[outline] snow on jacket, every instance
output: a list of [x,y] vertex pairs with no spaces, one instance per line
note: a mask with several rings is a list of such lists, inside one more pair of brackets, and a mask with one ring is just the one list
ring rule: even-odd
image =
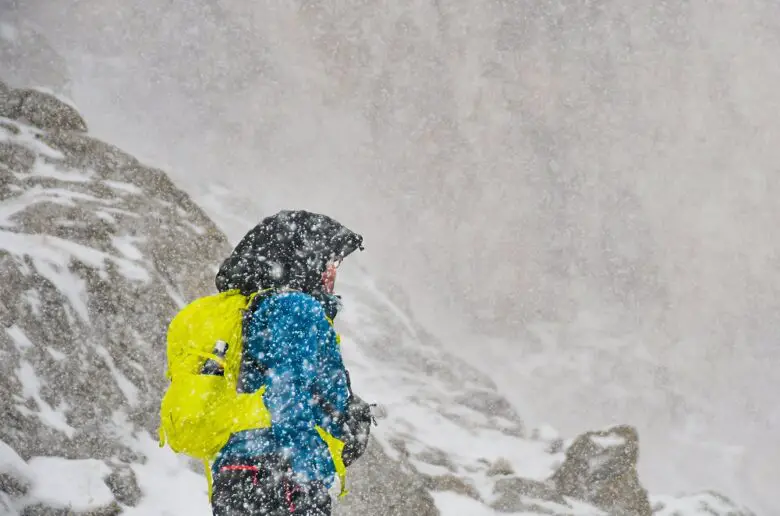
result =
[[244,392],[255,392],[265,385],[264,400],[273,422],[270,428],[243,431],[233,435],[218,455],[213,465],[214,472],[227,465],[255,464],[264,456],[280,454],[286,458],[299,481],[322,481],[328,488],[334,483],[335,469],[327,445],[315,429],[318,424],[334,437],[341,438],[341,426],[332,416],[345,413],[349,395],[346,372],[338,346],[335,332],[318,300],[303,292],[286,292],[269,297],[258,304],[245,328],[245,338],[239,387]]

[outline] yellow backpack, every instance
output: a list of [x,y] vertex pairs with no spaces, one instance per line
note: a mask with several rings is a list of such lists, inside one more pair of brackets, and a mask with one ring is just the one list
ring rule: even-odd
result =
[[[205,461],[212,459],[227,442],[231,434],[243,430],[270,426],[270,415],[262,402],[263,389],[251,394],[238,393],[236,387],[241,359],[243,315],[252,299],[236,291],[229,291],[197,299],[182,309],[169,324],[167,343],[167,377],[171,382],[162,400],[160,437],[162,445],[166,443],[175,451]],[[224,368],[224,375],[203,375],[201,370],[208,359],[214,360]],[[224,360],[212,353],[217,340],[227,343],[227,351]]]
[[[180,310],[170,323],[167,336],[167,377],[171,382],[162,399],[160,413],[160,446],[167,444],[175,451],[203,461],[211,496],[211,479],[210,462],[225,445],[232,434],[245,430],[270,427],[271,417],[263,402],[264,387],[253,393],[239,393],[236,388],[240,369],[243,339],[242,330],[244,313],[250,306],[255,295],[244,296],[238,289],[198,298]],[[346,470],[341,455],[343,443],[317,426],[318,432],[328,445],[342,488],[342,496],[346,493],[345,478]],[[221,365],[224,371],[223,375],[200,374],[204,365],[209,358]],[[227,351],[223,359],[213,353],[217,341],[227,342]]]

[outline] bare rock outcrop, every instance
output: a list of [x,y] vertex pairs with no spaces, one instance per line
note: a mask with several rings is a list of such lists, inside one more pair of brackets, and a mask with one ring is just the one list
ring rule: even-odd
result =
[[588,502],[612,515],[619,516],[650,516],[652,512],[647,492],[640,483],[636,468],[638,459],[639,441],[637,431],[629,426],[617,426],[604,431],[588,432],[577,437],[566,452],[566,460],[552,477],[558,493],[564,496]]
[[33,89],[12,89],[4,84],[0,88],[0,116],[24,122],[40,129],[49,130],[57,130],[83,132],[87,132],[87,124],[74,107],[52,94]]
[[376,440],[371,439],[365,455],[355,463],[348,473],[348,484],[349,494],[334,505],[334,515],[341,516],[370,514],[374,516],[416,515],[423,516],[437,516],[439,513],[421,478],[413,473],[399,468],[397,463],[385,454]]

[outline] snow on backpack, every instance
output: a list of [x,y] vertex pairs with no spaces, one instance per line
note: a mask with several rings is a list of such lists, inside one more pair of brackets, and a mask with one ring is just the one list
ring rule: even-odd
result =
[[[231,434],[239,431],[270,426],[271,417],[263,402],[264,387],[254,393],[239,393],[236,388],[241,360],[243,316],[253,297],[245,296],[236,290],[198,298],[180,310],[170,323],[167,338],[167,368],[166,375],[171,382],[162,400],[160,415],[160,445],[168,444],[174,451],[205,461],[210,461],[227,442]],[[218,365],[219,374],[203,374],[207,362]],[[214,351],[217,346],[226,347],[224,357],[216,356]]]

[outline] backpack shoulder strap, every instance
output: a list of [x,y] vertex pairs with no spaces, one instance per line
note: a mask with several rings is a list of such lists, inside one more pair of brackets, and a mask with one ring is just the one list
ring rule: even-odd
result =
[[251,298],[243,315],[242,323],[241,350],[241,357],[240,361],[238,379],[236,388],[238,393],[243,393],[249,391],[244,381],[247,377],[247,372],[250,368],[254,371],[258,371],[260,375],[264,376],[267,370],[266,365],[258,360],[250,354],[246,352],[246,339],[249,332],[249,325],[253,320],[254,314],[261,303],[279,293],[276,289],[267,289],[251,294]]

